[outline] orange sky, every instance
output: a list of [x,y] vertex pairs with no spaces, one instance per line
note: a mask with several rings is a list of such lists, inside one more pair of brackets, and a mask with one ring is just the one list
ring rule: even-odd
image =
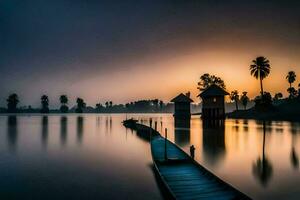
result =
[[0,10],[2,22],[0,29],[0,106],[5,106],[7,96],[13,92],[19,94],[22,105],[40,106],[40,95],[47,94],[50,100],[50,106],[59,106],[59,96],[65,94],[69,96],[71,106],[77,97],[83,98],[88,104],[93,106],[99,102],[112,101],[117,104],[142,99],[158,98],[167,102],[180,92],[190,91],[195,102],[199,103],[197,85],[200,76],[205,73],[214,74],[224,79],[228,92],[236,89],[240,92],[247,91],[251,99],[259,94],[259,82],[249,75],[249,65],[256,56],[266,56],[271,62],[271,74],[264,81],[264,90],[272,93],[281,92],[286,96],[288,84],[285,78],[288,71],[294,70],[298,76],[295,85],[296,89],[300,79],[300,32],[299,25],[300,1],[292,0],[287,3],[283,1],[261,1],[257,0],[247,1],[212,1],[208,0],[198,1],[137,1],[140,3],[87,1],[34,1],[18,2],[8,1],[1,3]]

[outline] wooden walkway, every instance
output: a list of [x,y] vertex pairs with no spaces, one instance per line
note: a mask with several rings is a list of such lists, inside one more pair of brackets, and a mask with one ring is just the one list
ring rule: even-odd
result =
[[[173,198],[186,200],[190,199],[219,200],[251,199],[250,198],[220,179],[195,161],[187,154],[173,143],[168,140],[166,140],[156,131],[149,127],[144,125],[137,124],[131,128],[139,132],[143,132],[143,134],[148,134],[152,133],[151,140],[151,149],[154,166],[159,176]],[[165,141],[167,145],[167,159],[165,159]]]
[[163,137],[159,136],[152,137],[151,146],[152,155],[155,167],[159,174],[163,182],[169,190],[174,199],[203,199],[216,200],[239,199],[251,199],[245,195],[234,188],[217,177],[200,165],[191,159],[187,154],[174,144],[167,140],[167,160],[165,160],[164,152],[165,140]]

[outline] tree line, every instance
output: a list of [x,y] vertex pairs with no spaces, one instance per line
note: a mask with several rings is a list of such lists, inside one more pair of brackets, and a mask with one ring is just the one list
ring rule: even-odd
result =
[[[73,108],[69,109],[69,100],[67,95],[62,95],[58,98],[61,105],[59,109],[53,110],[54,111],[64,113],[74,112],[78,113],[89,112],[105,113],[122,112],[172,112],[173,106],[169,103],[165,103],[161,100],[157,99],[147,100],[141,100],[128,103],[124,104],[115,104],[111,101],[107,101],[103,104],[98,102],[95,107],[87,106],[85,101],[81,98],[76,98],[76,104]],[[50,112],[49,105],[49,97],[46,95],[42,95],[40,99],[41,105],[39,109],[35,109],[30,106],[26,108],[18,108],[18,105],[20,102],[19,96],[15,93],[12,94],[7,97],[7,108],[4,112],[12,113],[16,113],[24,111],[29,112],[33,112],[48,113]]]

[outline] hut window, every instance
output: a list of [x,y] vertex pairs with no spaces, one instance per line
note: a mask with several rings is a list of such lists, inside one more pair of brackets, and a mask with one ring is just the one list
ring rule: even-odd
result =
[[216,97],[214,97],[213,100],[214,104],[217,100]]

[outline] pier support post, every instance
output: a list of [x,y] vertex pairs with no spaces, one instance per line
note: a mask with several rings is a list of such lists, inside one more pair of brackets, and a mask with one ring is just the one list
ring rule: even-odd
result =
[[157,121],[155,121],[155,131],[157,131]]
[[166,162],[167,160],[167,128],[165,128],[165,147],[164,150],[165,148],[164,156]]

